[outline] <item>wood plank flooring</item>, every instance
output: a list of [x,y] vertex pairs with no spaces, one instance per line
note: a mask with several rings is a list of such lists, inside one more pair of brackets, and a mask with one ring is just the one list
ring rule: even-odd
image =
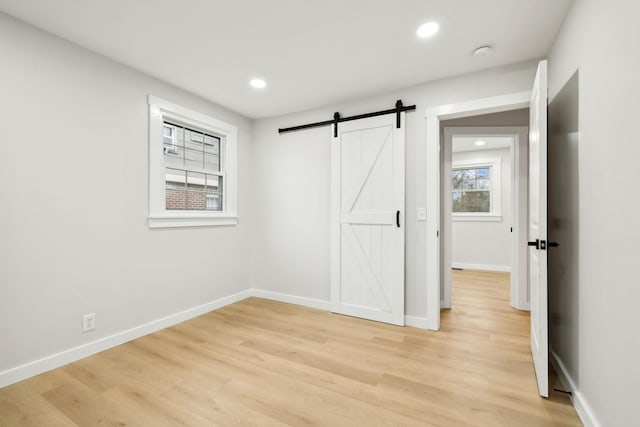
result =
[[308,426],[569,426],[582,425],[567,397],[554,393],[549,400],[538,397],[529,348],[529,313],[514,311],[509,304],[508,274],[454,270],[453,309],[442,312],[442,331],[435,332],[391,326],[254,297],[0,390],[0,426]]

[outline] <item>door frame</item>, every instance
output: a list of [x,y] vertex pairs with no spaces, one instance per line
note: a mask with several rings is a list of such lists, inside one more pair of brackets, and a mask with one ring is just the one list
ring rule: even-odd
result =
[[501,112],[524,108],[528,108],[530,99],[531,90],[515,93],[436,106],[427,108],[425,112],[426,122],[426,159],[417,161],[425,161],[427,179],[426,192],[427,229],[426,254],[427,323],[428,329],[440,330],[440,310],[441,306],[440,289],[441,278],[440,255],[442,248],[442,243],[440,238],[441,220],[440,148],[441,144],[440,131],[440,122],[444,120]]
[[[513,226],[510,254],[511,275],[510,280],[510,298],[512,307],[519,310],[529,310],[528,285],[528,249],[527,245],[528,203],[528,127],[524,126],[513,127],[509,126],[483,127],[444,127],[444,140],[443,149],[444,158],[442,176],[448,177],[452,168],[451,159],[452,138],[457,136],[494,137],[505,136],[514,138],[510,145],[511,203],[509,207],[503,207],[511,210],[511,223],[504,226]],[[442,245],[443,249],[442,260],[442,283],[441,308],[451,308],[452,302],[451,296],[452,240],[452,212],[451,199],[444,197],[442,203]],[[450,192],[450,181],[444,180],[441,190],[444,196]]]

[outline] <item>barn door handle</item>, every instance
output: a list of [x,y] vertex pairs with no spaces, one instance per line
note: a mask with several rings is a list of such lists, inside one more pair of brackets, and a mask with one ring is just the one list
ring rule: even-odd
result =
[[399,209],[396,213],[396,224],[399,229],[400,227],[400,213]]
[[540,241],[541,240],[537,239],[533,242],[528,242],[528,246],[535,246],[535,248],[539,250],[540,248]]

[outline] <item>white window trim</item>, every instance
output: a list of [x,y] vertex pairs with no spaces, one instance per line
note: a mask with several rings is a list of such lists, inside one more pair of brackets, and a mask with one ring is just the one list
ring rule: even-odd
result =
[[457,221],[502,221],[501,202],[501,168],[502,158],[488,158],[482,159],[462,160],[452,161],[452,170],[468,168],[474,168],[488,167],[490,170],[490,178],[491,212],[452,212],[452,220]]
[[[149,109],[149,205],[148,224],[149,228],[188,227],[200,227],[230,225],[238,224],[237,205],[237,127],[162,99],[149,95],[148,99]],[[165,120],[176,122],[206,131],[220,137],[220,173],[210,171],[206,173],[224,176],[223,184],[222,205],[224,210],[220,212],[208,211],[166,211],[165,206],[165,188],[163,142],[163,125]]]

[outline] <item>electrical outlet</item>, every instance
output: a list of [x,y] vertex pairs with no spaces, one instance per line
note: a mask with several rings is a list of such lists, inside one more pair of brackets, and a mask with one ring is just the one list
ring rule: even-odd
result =
[[82,332],[86,332],[91,331],[95,329],[95,313],[92,313],[88,314],[84,314],[82,320],[83,320],[82,327]]
[[426,208],[417,208],[417,220],[420,221],[425,221],[426,219]]

